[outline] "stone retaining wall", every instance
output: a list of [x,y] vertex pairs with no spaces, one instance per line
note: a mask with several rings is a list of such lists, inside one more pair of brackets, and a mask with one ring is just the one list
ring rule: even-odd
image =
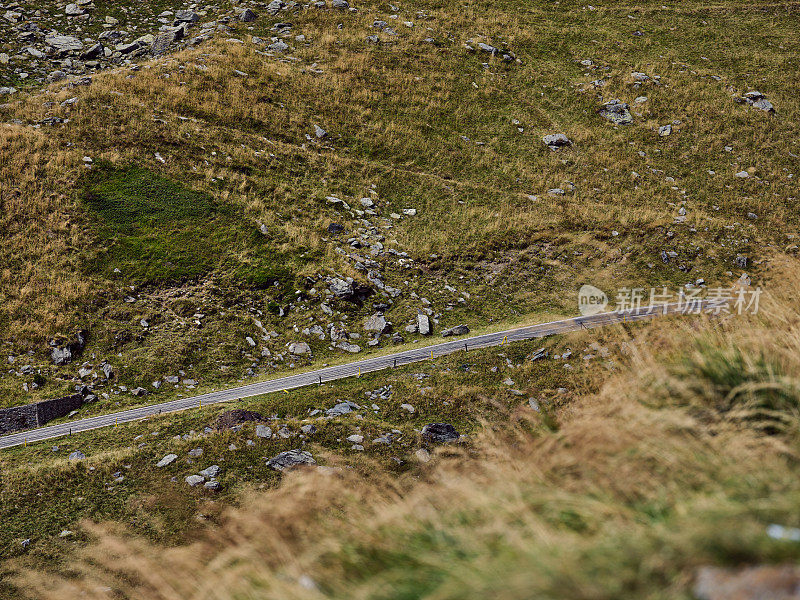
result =
[[0,409],[0,434],[10,433],[21,430],[34,428],[44,425],[48,422],[66,415],[82,406],[84,399],[80,393],[65,397],[43,401],[37,403],[3,409]]

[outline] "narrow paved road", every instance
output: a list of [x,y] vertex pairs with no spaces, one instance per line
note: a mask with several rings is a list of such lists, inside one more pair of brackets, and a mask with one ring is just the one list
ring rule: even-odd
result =
[[[447,355],[459,351],[497,346],[516,341],[538,338],[572,331],[646,319],[667,314],[680,314],[686,306],[672,305],[652,307],[577,317],[472,337],[458,338],[437,344],[298,374],[153,405],[145,406],[11,434],[0,437],[0,449],[139,420],[155,415],[174,412],[222,402],[323,383]],[[715,307],[709,301],[698,302],[703,311]]]

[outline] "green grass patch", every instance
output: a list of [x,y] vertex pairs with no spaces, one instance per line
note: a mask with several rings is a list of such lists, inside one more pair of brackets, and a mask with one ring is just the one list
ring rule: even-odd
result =
[[283,255],[270,246],[269,241],[235,207],[219,202],[209,194],[192,189],[140,167],[117,168],[101,164],[84,179],[83,200],[98,225],[97,234],[103,240],[102,249],[90,262],[90,269],[114,275],[128,280],[150,284],[180,281],[217,273],[235,283],[255,288],[263,288],[277,284],[288,286],[293,282],[294,276]]

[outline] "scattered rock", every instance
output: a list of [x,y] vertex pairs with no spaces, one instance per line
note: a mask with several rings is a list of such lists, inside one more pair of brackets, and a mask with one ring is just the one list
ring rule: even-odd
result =
[[738,101],[750,104],[752,107],[771,113],[775,112],[774,105],[766,99],[765,95],[758,91],[749,91],[742,96]]
[[85,460],[86,456],[83,452],[79,451],[76,451],[69,454],[68,459],[70,461],[78,461]]
[[185,478],[187,484],[192,487],[196,487],[203,484],[205,482],[205,478],[200,475],[190,475]]
[[544,143],[553,151],[556,151],[564,147],[571,146],[572,143],[565,134],[561,133],[546,135],[542,138]]
[[57,35],[56,36],[46,37],[45,43],[59,52],[64,54],[79,51],[83,49],[83,44],[78,37]]
[[221,468],[217,465],[212,465],[207,468],[199,472],[200,475],[207,479],[212,479],[217,477],[221,472]]
[[88,330],[79,330],[76,335],[76,339],[72,342],[63,346],[59,345],[54,341],[49,342],[53,347],[51,351],[51,358],[54,364],[61,366],[67,364],[76,358],[80,356],[84,349],[88,340]]
[[614,99],[602,105],[598,111],[600,115],[616,125],[626,125],[632,123],[633,118],[629,110],[629,105],[617,99]]
[[164,467],[170,465],[179,457],[175,454],[168,454],[162,458],[156,465],[156,467]]
[[272,437],[272,432],[271,428],[263,424],[257,424],[255,432],[256,436],[263,439],[268,439]]

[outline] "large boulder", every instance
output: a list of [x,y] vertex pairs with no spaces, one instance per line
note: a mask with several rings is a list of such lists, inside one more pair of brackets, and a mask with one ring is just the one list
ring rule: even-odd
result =
[[160,31],[155,37],[151,46],[151,51],[154,56],[159,56],[165,53],[174,42],[178,39],[176,30]]
[[79,38],[72,36],[57,35],[45,38],[45,43],[60,53],[67,53],[79,51],[83,49],[83,44]]
[[188,23],[192,24],[197,22],[201,19],[198,14],[191,10],[178,10],[175,14],[175,24]]
[[359,408],[360,406],[350,401],[346,401],[338,403],[330,409],[326,409],[326,415],[330,417],[340,416],[351,413]]
[[470,331],[469,327],[463,324],[461,324],[456,326],[442,331],[442,337],[448,337],[452,336],[463,335],[469,333]]
[[349,299],[353,294],[353,285],[352,281],[348,281],[340,278],[331,278],[327,280],[328,288],[336,297],[343,299]]
[[155,466],[160,468],[167,466],[173,463],[179,457],[175,454],[168,454],[162,458]]
[[245,22],[254,22],[257,18],[257,14],[253,10],[249,8],[245,8],[238,16],[240,21]]
[[69,363],[74,359],[80,356],[84,349],[88,340],[88,331],[82,329],[77,332],[75,340],[65,345],[60,345],[54,340],[50,342],[52,348],[51,353],[51,358],[54,364],[61,366]]
[[292,342],[288,344],[289,352],[294,355],[301,356],[307,356],[311,355],[311,349],[309,345],[305,342]]
[[358,284],[351,278],[344,279],[340,278],[328,278],[326,281],[328,288],[337,298],[357,303],[361,302],[374,292],[370,287]]
[[310,452],[298,449],[294,449],[288,451],[282,452],[266,462],[267,466],[279,471],[283,471],[298,467],[298,466],[315,465],[316,462]]
[[264,416],[258,412],[241,409],[233,409],[222,413],[217,419],[216,426],[218,430],[228,429],[237,425],[247,422],[259,422],[265,420]]
[[420,334],[425,335],[429,335],[431,332],[430,320],[428,316],[421,313],[417,315],[417,329]]
[[447,423],[429,423],[424,426],[421,433],[423,439],[432,443],[446,443],[455,441],[459,439],[460,435],[456,429],[451,425]]
[[391,329],[391,325],[382,314],[374,314],[366,319],[363,326],[364,330],[370,332],[385,333]]

